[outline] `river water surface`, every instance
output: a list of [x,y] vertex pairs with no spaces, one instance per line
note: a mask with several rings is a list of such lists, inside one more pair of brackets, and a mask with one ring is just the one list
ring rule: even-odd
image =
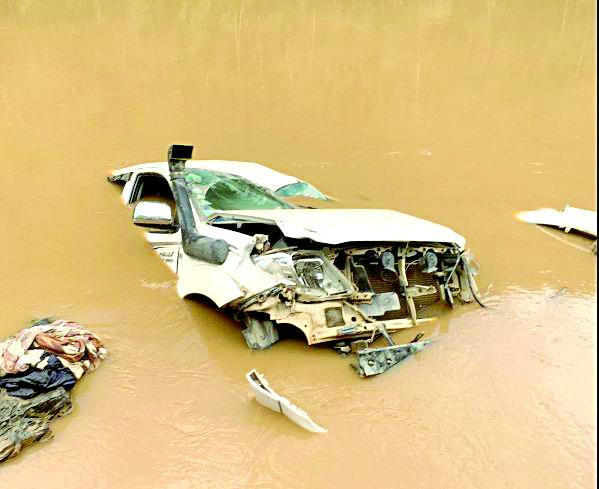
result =
[[[588,240],[560,234],[561,241],[513,218],[516,211],[546,206],[595,208],[595,5],[591,0],[391,1],[51,1],[0,1],[0,256],[0,337],[15,333],[32,318],[51,314],[77,320],[102,336],[111,352],[107,361],[74,389],[75,413],[54,423],[55,440],[31,448],[0,468],[0,487],[185,488],[305,487],[460,488],[589,488],[594,486],[596,447],[596,258],[586,251]],[[167,147],[175,142],[194,144],[196,158],[258,161],[313,182],[347,206],[392,208],[445,224],[466,236],[481,265],[480,284],[490,308],[464,307],[444,314],[426,331],[437,338],[432,346],[381,377],[362,380],[348,367],[349,361],[326,348],[310,348],[298,339],[288,339],[261,353],[248,352],[237,324],[206,305],[177,298],[174,277],[153,253],[105,176],[118,166],[164,159]],[[243,375],[254,366],[266,374],[273,387],[308,411],[330,433],[313,436],[254,402]]]

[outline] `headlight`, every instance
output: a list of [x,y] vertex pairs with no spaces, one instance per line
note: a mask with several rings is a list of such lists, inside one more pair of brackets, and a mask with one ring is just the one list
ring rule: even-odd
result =
[[263,255],[254,258],[254,263],[260,268],[270,274],[282,280],[287,285],[297,285],[297,278],[293,267],[293,263],[291,255],[284,253],[271,253],[273,254]]
[[289,285],[296,285],[299,290],[310,295],[321,297],[346,293],[352,290],[351,285],[339,270],[326,258],[318,253],[308,254],[301,252],[296,252],[292,254],[280,252],[258,256],[254,260],[257,266],[280,279]]

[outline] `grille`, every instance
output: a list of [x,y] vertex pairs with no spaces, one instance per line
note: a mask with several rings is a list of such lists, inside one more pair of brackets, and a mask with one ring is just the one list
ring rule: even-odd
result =
[[[366,265],[369,283],[375,293],[396,292],[400,298],[401,310],[389,311],[382,316],[379,316],[375,319],[386,320],[397,319],[409,317],[409,313],[406,301],[402,295],[402,290],[398,281],[392,282],[387,282],[382,280],[380,274],[381,267],[378,265]],[[436,290],[435,294],[425,296],[415,297],[414,301],[417,311],[419,311],[440,300],[439,284],[436,276],[431,273],[425,273],[419,268],[415,266],[408,268],[407,273],[408,283],[412,285],[435,286]]]
[[427,286],[434,286],[436,290],[436,293],[431,295],[416,297],[414,299],[416,306],[422,308],[437,302],[440,300],[439,283],[437,277],[432,273],[424,273],[420,268],[412,267],[407,270],[408,283],[411,284]]

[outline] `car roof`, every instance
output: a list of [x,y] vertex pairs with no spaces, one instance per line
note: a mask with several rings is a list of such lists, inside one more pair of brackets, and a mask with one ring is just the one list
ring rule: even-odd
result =
[[[277,190],[287,185],[303,181],[293,176],[282,173],[255,162],[245,162],[221,160],[188,160],[186,164],[186,169],[202,169],[227,173],[243,177],[273,191]],[[113,175],[120,175],[125,173],[138,172],[156,172],[168,177],[168,164],[165,162],[152,162],[134,165],[119,169],[112,172]]]

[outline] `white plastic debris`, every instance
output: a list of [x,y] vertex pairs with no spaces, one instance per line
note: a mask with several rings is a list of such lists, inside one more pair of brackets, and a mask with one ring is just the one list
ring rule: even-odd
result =
[[563,229],[566,233],[573,229],[597,238],[597,212],[568,206],[562,211],[547,208],[531,211],[518,212],[517,216],[519,220],[533,224],[553,226]]
[[319,426],[311,419],[307,413],[293,404],[287,399],[279,395],[269,387],[268,380],[254,369],[246,374],[246,378],[253,390],[257,401],[264,406],[276,412],[280,412],[290,419],[296,424],[309,431],[317,433],[326,433],[327,430]]

